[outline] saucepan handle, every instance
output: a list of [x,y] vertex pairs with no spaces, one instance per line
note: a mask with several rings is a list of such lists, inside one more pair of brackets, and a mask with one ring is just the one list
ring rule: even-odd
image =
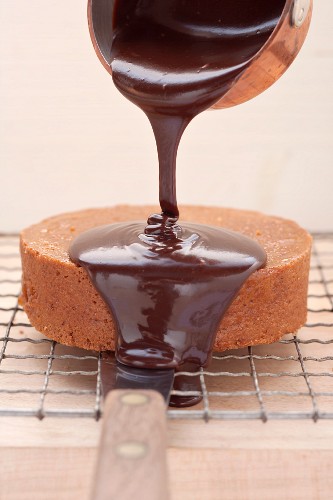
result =
[[100,441],[94,485],[91,500],[165,500],[169,498],[166,452],[166,414],[165,403],[161,395],[155,391],[147,390],[130,390],[114,390],[109,393],[105,402],[103,416],[103,426]]

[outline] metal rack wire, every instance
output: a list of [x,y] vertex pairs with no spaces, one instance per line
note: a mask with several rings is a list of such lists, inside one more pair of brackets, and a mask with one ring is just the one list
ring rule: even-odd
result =
[[[265,422],[270,419],[333,419],[333,233],[314,234],[314,240],[308,301],[308,323],[296,334],[285,336],[280,342],[267,346],[259,346],[215,354],[210,368],[200,372],[201,390],[185,394],[201,394],[204,400],[196,406],[186,409],[169,409],[168,418],[219,419],[260,419]],[[0,235],[0,416],[67,417],[99,419],[102,413],[100,367],[100,354],[64,346],[44,337],[32,327],[18,301],[20,290],[20,263],[17,235]],[[182,394],[174,390],[173,394]]]

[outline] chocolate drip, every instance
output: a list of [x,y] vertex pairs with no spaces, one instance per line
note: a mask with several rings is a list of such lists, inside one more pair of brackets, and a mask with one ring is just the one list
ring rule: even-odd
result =
[[148,116],[152,126],[156,140],[158,150],[159,166],[159,199],[161,210],[164,215],[178,218],[179,212],[177,204],[176,189],[176,159],[178,146],[182,135],[190,119],[185,119],[181,117],[155,115],[149,112]]
[[[192,118],[219,100],[231,87],[270,36],[282,12],[284,1],[246,0],[239,2],[231,0],[119,0],[115,2],[111,59],[113,81],[123,95],[141,108],[149,118],[155,135],[159,161],[160,204],[162,213],[150,216],[147,225],[143,222],[121,223],[95,228],[77,237],[71,245],[70,254],[72,260],[86,269],[92,282],[110,309],[116,322],[118,334],[116,356],[124,364],[149,368],[173,368],[191,371],[209,362],[218,326],[225,312],[247,278],[266,262],[265,252],[256,242],[239,234],[217,228],[187,223],[177,225],[179,214],[176,195],[176,155],[181,136]],[[199,399],[198,397],[182,399],[176,398],[173,403],[180,405],[192,404]],[[177,387],[193,388],[194,378],[189,382],[177,377]]]

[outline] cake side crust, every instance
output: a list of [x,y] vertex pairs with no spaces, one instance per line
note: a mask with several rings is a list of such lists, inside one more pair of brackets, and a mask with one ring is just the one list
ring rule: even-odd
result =
[[[93,286],[84,270],[70,262],[68,255],[69,242],[82,231],[94,226],[124,220],[138,219],[142,213],[148,214],[152,207],[115,207],[106,209],[95,209],[56,216],[24,230],[21,236],[21,249],[23,273],[21,302],[33,326],[47,336],[61,343],[94,350],[114,350],[115,329],[112,317],[105,304]],[[195,220],[202,223],[217,225],[240,231],[258,240],[264,247],[268,255],[268,264],[249,278],[228,310],[220,325],[214,348],[219,351],[251,345],[274,342],[287,333],[292,333],[305,323],[307,310],[306,305],[311,243],[311,236],[293,222],[252,212],[212,207],[185,207],[182,211],[182,220]]]

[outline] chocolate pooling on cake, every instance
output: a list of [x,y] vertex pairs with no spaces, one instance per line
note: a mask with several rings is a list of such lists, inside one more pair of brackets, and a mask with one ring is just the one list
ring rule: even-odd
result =
[[155,215],[149,219],[150,223],[147,227],[141,222],[113,224],[95,228],[83,233],[75,239],[70,248],[71,258],[86,269],[93,283],[113,313],[118,331],[116,355],[119,360],[125,364],[150,368],[178,368],[190,363],[196,367],[207,365],[218,327],[225,311],[246,279],[265,262],[266,254],[258,243],[245,236],[219,228],[187,223],[181,227],[174,225],[161,229],[163,216]]
[[146,222],[121,223],[94,228],[78,236],[70,246],[71,260],[85,268],[92,282],[112,312],[118,331],[116,354],[119,361],[128,365],[152,368],[194,369],[209,362],[217,328],[227,308],[249,276],[265,264],[266,256],[261,246],[250,238],[219,228],[188,223],[180,225],[176,194],[176,158],[179,141],[186,127],[195,116],[215,103],[230,89],[268,39],[276,25],[284,7],[284,1],[267,2],[247,0],[240,5],[233,0],[226,1],[132,0],[117,0],[114,10],[111,62],[113,81],[121,93],[145,112],[151,123],[155,136],[159,160],[159,191],[161,214],[152,214]]

